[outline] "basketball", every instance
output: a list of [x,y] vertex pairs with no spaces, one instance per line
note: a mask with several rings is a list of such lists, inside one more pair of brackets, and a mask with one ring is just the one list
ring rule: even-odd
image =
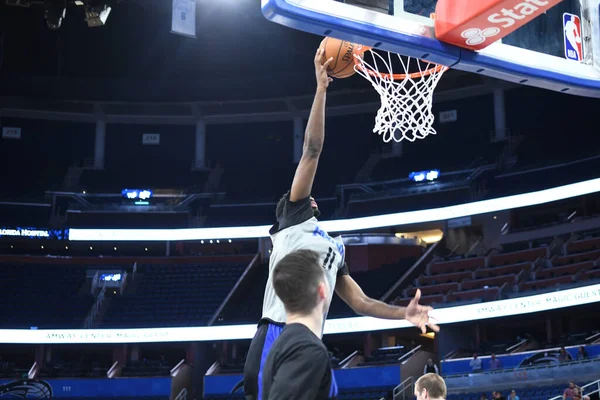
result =
[[328,60],[331,56],[334,59],[328,68],[328,73],[331,77],[340,79],[347,78],[355,74],[354,65],[354,55],[359,45],[349,42],[327,37],[321,43],[320,48],[324,49],[324,60]]

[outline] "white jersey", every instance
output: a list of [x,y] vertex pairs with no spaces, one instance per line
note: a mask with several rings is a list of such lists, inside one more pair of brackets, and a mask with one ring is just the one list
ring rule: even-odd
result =
[[272,284],[272,273],[275,266],[281,259],[292,252],[303,249],[313,250],[319,254],[319,261],[325,270],[326,277],[330,292],[330,304],[339,274],[349,274],[344,261],[345,249],[341,236],[333,238],[319,226],[318,220],[314,216],[310,217],[313,213],[309,198],[306,204],[295,206],[295,209],[288,213],[284,212],[278,224],[272,228],[271,233],[273,248],[269,264],[269,275],[264,296],[262,318],[277,323],[285,323],[286,315],[283,303],[276,294]]

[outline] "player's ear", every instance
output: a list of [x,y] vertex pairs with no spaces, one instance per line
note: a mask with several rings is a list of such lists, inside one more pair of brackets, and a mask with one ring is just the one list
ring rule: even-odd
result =
[[326,286],[325,282],[320,282],[318,288],[318,292],[319,300],[323,300],[328,298],[328,292],[327,294],[328,289],[327,284]]

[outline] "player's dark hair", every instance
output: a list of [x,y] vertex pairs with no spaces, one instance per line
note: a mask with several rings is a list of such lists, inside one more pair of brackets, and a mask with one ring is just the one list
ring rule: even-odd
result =
[[276,218],[278,221],[283,213],[286,201],[289,199],[290,191],[288,190],[282,197],[278,202],[276,208]]
[[277,295],[282,301],[287,312],[307,315],[311,313],[318,303],[318,296],[317,296],[319,284],[325,280],[323,268],[319,264],[319,258],[317,253],[311,250],[299,250],[290,253],[284,257],[278,262],[273,271],[272,280],[274,289]]
[[[287,191],[278,202],[276,208],[276,219],[278,222],[283,212],[286,202],[290,200],[289,199],[290,191]],[[320,214],[321,214],[319,209],[315,209],[314,212],[314,216],[319,219]]]
[[445,399],[447,395],[446,385],[442,377],[437,374],[433,373],[427,373],[417,380],[415,384],[417,391],[419,392],[426,388],[430,399]]

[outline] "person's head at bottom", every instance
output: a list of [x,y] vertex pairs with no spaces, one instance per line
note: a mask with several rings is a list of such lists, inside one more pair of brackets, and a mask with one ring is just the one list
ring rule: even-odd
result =
[[288,324],[296,322],[304,324],[320,338],[322,334],[323,318],[329,308],[330,294],[323,268],[319,264],[319,257],[317,253],[311,250],[298,250],[287,255],[280,260],[274,268],[272,278],[274,290],[285,306]]
[[447,393],[445,382],[442,377],[434,373],[428,373],[419,378],[416,382],[414,388],[414,394],[417,400],[445,400]]

